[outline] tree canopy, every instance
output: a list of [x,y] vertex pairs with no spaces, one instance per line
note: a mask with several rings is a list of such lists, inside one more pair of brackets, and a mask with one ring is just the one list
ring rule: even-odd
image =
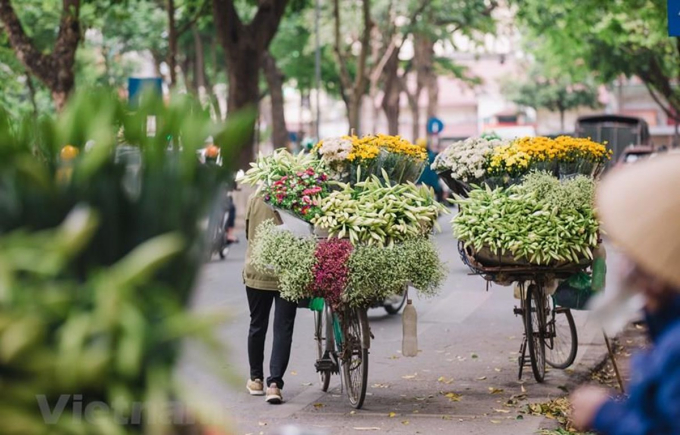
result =
[[604,2],[597,0],[580,0],[576,2],[566,2],[558,0],[513,0],[518,7],[518,18],[528,31],[532,51],[540,60],[576,77],[583,77],[592,71],[600,81],[606,83],[622,75],[639,77],[666,113],[673,118],[680,112],[680,90],[674,85],[680,74],[680,39],[669,37],[667,33],[667,17],[666,0],[623,0]]

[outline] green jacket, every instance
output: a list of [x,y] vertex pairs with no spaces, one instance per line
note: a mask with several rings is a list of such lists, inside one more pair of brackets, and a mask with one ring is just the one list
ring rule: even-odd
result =
[[255,236],[257,228],[260,224],[266,220],[273,219],[277,225],[281,225],[282,222],[278,214],[264,202],[262,198],[256,194],[253,194],[249,197],[246,215],[246,239],[248,243],[245,260],[245,266],[243,272],[243,277],[245,285],[251,288],[263,290],[279,291],[278,284],[278,280],[274,275],[258,272],[251,263],[252,248],[251,237]]

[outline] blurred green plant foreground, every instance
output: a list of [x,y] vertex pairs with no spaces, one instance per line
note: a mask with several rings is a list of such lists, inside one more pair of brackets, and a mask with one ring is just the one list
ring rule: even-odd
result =
[[[134,112],[110,92],[87,90],[73,96],[67,109],[57,118],[14,120],[0,110],[0,434],[54,434],[201,433],[185,423],[201,419],[205,409],[192,409],[185,390],[172,377],[183,337],[199,337],[207,348],[206,359],[220,361],[225,352],[212,337],[209,330],[222,316],[192,316],[188,311],[191,289],[203,257],[204,238],[199,223],[208,213],[219,185],[231,176],[229,166],[200,167],[195,153],[212,134],[226,162],[252,131],[252,116],[246,113],[223,124],[214,124],[198,104],[184,97],[173,98],[168,104],[147,97]],[[72,160],[59,155],[66,144],[80,150]],[[181,410],[169,405],[184,399],[190,406]],[[155,134],[148,135],[148,126],[155,124]]]

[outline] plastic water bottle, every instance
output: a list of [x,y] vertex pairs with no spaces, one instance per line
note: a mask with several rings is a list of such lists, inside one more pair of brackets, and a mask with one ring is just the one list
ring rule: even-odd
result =
[[418,354],[417,331],[417,312],[410,299],[408,299],[402,315],[403,329],[402,355],[406,357],[414,357]]

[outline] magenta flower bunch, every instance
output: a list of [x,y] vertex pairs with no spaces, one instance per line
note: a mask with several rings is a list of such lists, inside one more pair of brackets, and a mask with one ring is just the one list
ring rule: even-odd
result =
[[316,216],[321,214],[320,203],[322,198],[328,195],[327,176],[325,173],[320,173],[311,168],[309,168],[304,171],[284,176],[267,186],[263,190],[263,195],[265,202],[282,209],[287,210],[306,221],[310,221]]
[[331,306],[336,307],[340,305],[342,295],[347,285],[348,281],[349,268],[348,263],[353,250],[353,245],[349,240],[343,239],[331,238],[318,243],[316,248],[315,255],[316,262],[312,269],[313,279],[310,285],[311,294],[315,297],[323,297]]

